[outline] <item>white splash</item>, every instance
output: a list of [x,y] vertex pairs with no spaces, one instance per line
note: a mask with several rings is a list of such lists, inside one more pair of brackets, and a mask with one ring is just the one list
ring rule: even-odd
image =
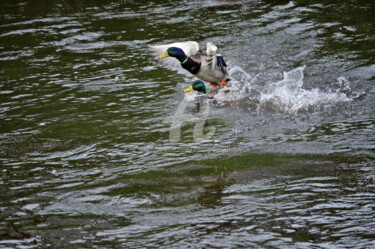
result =
[[[260,108],[270,109],[274,111],[293,114],[300,112],[309,112],[309,109],[319,104],[333,104],[339,102],[345,102],[353,100],[340,88],[333,92],[331,91],[323,91],[317,88],[308,90],[302,88],[304,76],[303,72],[306,67],[302,66],[294,69],[288,72],[284,72],[284,79],[278,82],[269,84],[266,93],[261,94],[260,103]],[[345,80],[345,87],[350,89],[349,86],[349,82]],[[338,80],[343,80],[341,76]]]
[[323,104],[332,104],[340,102],[345,102],[353,100],[351,94],[350,83],[343,77],[338,78],[337,86],[337,90],[324,91],[316,88],[308,90],[303,88],[304,71],[305,66],[298,67],[288,72],[284,72],[284,76],[283,79],[275,83],[271,83],[264,87],[259,88],[256,83],[259,75],[253,77],[238,66],[234,66],[229,72],[231,76],[234,80],[231,83],[233,88],[237,89],[238,95],[238,99],[248,99],[252,100],[251,104],[254,104],[254,100],[257,101],[257,111],[260,112],[266,111],[271,112],[294,114],[304,112],[312,112],[316,106]]
[[[226,105],[240,107],[249,107],[248,109],[252,111],[264,112],[286,113],[290,114],[305,113],[310,113],[316,111],[315,107],[323,105],[334,105],[335,103],[352,101],[356,96],[351,90],[349,81],[343,77],[339,77],[333,85],[336,89],[332,90],[322,90],[317,88],[311,89],[303,89],[303,83],[305,66],[298,67],[288,72],[284,72],[283,79],[277,82],[268,84],[265,87],[257,85],[257,80],[259,75],[252,76],[241,68],[236,66],[230,68],[229,73],[232,79],[229,86],[218,92],[213,103],[216,103],[218,107]],[[184,101],[191,102],[202,101],[205,95],[199,95],[195,92],[185,95]],[[188,85],[184,85],[186,88]],[[226,89],[229,91],[224,91]]]

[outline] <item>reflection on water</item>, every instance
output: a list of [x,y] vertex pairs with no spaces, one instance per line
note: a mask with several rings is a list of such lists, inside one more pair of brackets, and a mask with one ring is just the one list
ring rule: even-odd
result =
[[[9,248],[74,247],[105,248],[109,247],[214,248],[244,247],[249,248],[331,248],[335,247],[374,248],[375,190],[373,162],[375,157],[374,80],[374,4],[364,0],[347,2],[275,1],[147,1],[94,1],[49,1],[3,1],[0,21],[0,157],[1,163],[0,246]],[[229,65],[233,79],[231,86],[237,94],[231,102],[224,98],[209,108],[209,114],[204,120],[203,135],[214,129],[213,138],[202,142],[194,140],[194,122],[182,122],[179,141],[169,141],[171,124],[164,121],[175,113],[183,97],[182,88],[192,83],[193,77],[182,71],[177,72],[157,65],[148,54],[146,46],[194,39],[203,45],[209,41],[216,44]],[[186,108],[185,114],[196,116],[198,110]]]

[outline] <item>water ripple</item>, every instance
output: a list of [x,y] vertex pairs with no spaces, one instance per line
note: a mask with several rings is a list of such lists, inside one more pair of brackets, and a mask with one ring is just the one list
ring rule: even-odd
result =
[[[104,1],[100,3],[63,1],[51,2],[14,2],[4,0],[0,40],[0,119],[0,183],[1,193],[0,246],[12,248],[76,247],[100,248],[104,247],[159,248],[232,248],[236,247],[257,248],[374,248],[375,189],[373,163],[375,157],[374,120],[374,28],[369,22],[373,12],[360,8],[372,7],[372,3],[308,3],[293,1],[281,3],[265,3],[261,1],[194,1],[164,2]],[[229,85],[240,91],[240,98],[210,106],[202,133],[206,134],[212,126],[216,130],[211,140],[200,142],[194,140],[195,121],[181,122],[181,141],[170,142],[171,120],[176,121],[176,110],[184,96],[183,89],[195,79],[181,69],[177,72],[158,66],[148,54],[147,48],[149,44],[196,40],[203,45],[209,41],[215,43],[228,64],[233,78]],[[200,114],[193,103],[185,112],[193,117]]]

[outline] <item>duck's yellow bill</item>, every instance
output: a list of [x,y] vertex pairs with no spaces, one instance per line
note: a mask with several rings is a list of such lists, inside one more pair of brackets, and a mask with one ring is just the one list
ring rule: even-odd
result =
[[184,92],[189,92],[193,91],[193,87],[191,86],[188,88],[184,89]]
[[163,53],[163,54],[158,57],[160,58],[164,58],[169,56],[168,52],[167,52]]

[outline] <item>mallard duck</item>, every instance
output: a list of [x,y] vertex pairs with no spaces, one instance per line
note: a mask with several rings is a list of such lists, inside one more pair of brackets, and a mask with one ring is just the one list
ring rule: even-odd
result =
[[197,80],[192,83],[190,87],[187,88],[183,91],[187,94],[191,94],[190,93],[196,90],[197,94],[193,99],[197,104],[199,110],[199,106],[206,101],[209,100],[211,104],[215,105],[220,104],[218,105],[228,104],[231,106],[245,106],[254,109],[259,102],[260,98],[260,92],[254,89],[243,89],[241,90],[234,87],[230,87],[216,88],[212,90],[207,93],[207,91],[204,82],[200,80]]
[[211,43],[207,42],[207,48],[205,53],[201,50],[199,50],[199,44],[194,41],[189,41],[185,42],[181,42],[164,45],[149,46],[153,56],[158,56],[159,61],[163,64],[168,66],[177,67],[181,66],[192,74],[204,81],[208,82],[213,86],[217,87],[219,82],[222,86],[226,86],[230,78],[227,70],[227,66],[222,56],[216,53],[217,47]]
[[217,94],[225,96],[227,94],[231,91],[231,88],[226,87],[224,88],[218,88],[214,89],[207,93],[207,91],[204,82],[200,80],[195,80],[191,85],[191,86],[185,89],[184,92],[187,93],[194,91],[197,91],[198,95],[204,95],[209,99],[213,99]]
[[195,80],[197,81],[193,81],[193,82],[190,87],[189,87],[185,89],[184,90],[185,93],[188,93],[193,91],[197,91],[198,93],[198,95],[206,94],[207,92],[206,93],[206,88],[204,82],[200,80]]

